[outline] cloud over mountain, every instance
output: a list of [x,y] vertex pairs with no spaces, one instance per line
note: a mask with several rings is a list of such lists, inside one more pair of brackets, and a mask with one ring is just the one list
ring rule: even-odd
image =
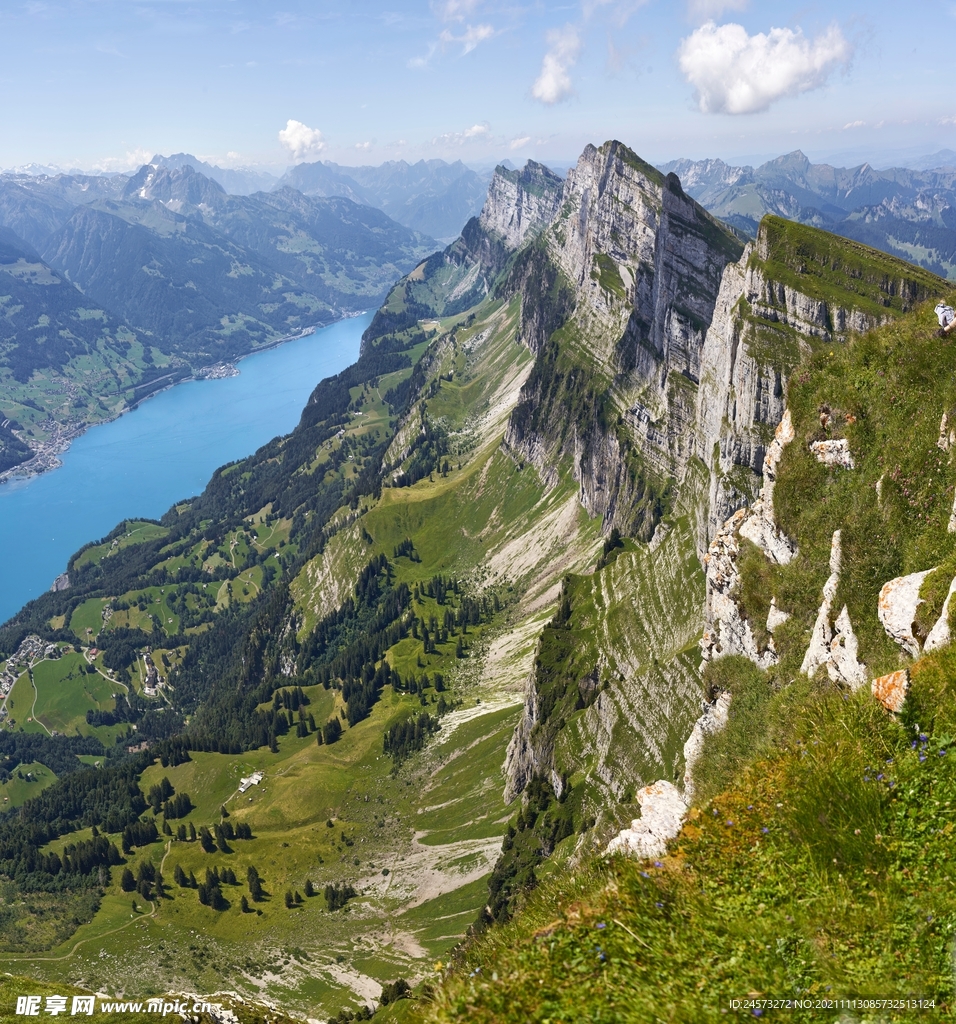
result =
[[298,163],[310,157],[317,157],[325,147],[321,130],[311,128],[297,120],[289,119],[285,128],[279,131],[278,136],[281,143],[289,152],[294,162]]
[[747,114],[765,111],[777,100],[821,87],[833,71],[849,61],[853,50],[836,24],[811,41],[799,29],[777,28],[750,36],[743,26],[731,23],[719,26],[710,20],[683,40],[678,52],[679,65],[686,78],[696,88],[700,111],[707,113]]
[[579,30],[570,24],[561,29],[549,32],[547,37],[550,47],[543,60],[540,72],[532,87],[532,94],[534,98],[548,105],[554,104],[566,98],[573,91],[569,72],[576,62],[582,46]]

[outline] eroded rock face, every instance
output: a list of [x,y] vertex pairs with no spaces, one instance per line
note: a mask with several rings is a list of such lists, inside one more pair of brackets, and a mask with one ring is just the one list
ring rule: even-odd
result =
[[918,657],[921,649],[919,641],[914,634],[913,628],[918,606],[924,602],[919,595],[924,581],[930,573],[935,572],[936,568],[894,579],[886,583],[881,589],[878,601],[878,616],[888,635],[911,657]]
[[622,853],[644,859],[658,858],[664,855],[668,841],[676,837],[681,829],[686,811],[686,806],[678,788],[666,781],[658,781],[638,791],[637,798],[641,806],[641,817],[633,820],[630,828],[621,831],[618,836],[611,840],[606,849],[606,854]]
[[723,691],[712,704],[704,703],[701,716],[697,720],[691,733],[683,748],[685,764],[684,777],[684,801],[688,806],[692,802],[695,790],[693,775],[694,768],[701,754],[707,736],[720,731],[727,725],[731,700],[731,694]]
[[[795,437],[789,410],[785,412],[764,457],[762,495],[750,506],[738,510],[718,530],[703,559],[707,580],[706,628],[700,645],[704,662],[729,654],[743,655],[765,670],[777,662],[772,636],[764,650],[759,649],[750,624],[741,613],[737,600],[741,581],[738,565],[741,537],[753,542],[772,563],[787,565],[796,554],[796,546],[777,527],[774,519],[773,496],[777,467],[785,448]],[[789,616],[772,604],[766,628],[770,633]]]
[[544,165],[529,160],[522,170],[510,170],[501,166],[496,168],[479,220],[479,227],[501,239],[509,250],[514,251],[532,234],[537,233],[550,223],[560,204],[563,180]]
[[855,690],[864,685],[867,679],[866,667],[858,660],[858,644],[846,605],[832,622],[832,608],[839,583],[842,555],[840,530],[834,532],[831,542],[830,575],[823,587],[823,597],[813,628],[810,641],[801,666],[801,672],[812,677],[820,667],[825,667],[830,680]]
[[951,601],[956,590],[956,577],[950,584],[948,593],[943,605],[941,613],[937,621],[928,635],[924,644],[924,651],[932,651],[948,645],[951,641],[951,633],[949,621]]
[[909,672],[904,669],[873,679],[871,686],[871,691],[874,697],[890,712],[899,713],[902,709],[909,686]]

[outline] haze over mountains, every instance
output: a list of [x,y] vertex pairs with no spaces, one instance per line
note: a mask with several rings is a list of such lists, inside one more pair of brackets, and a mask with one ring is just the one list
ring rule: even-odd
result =
[[802,152],[796,151],[756,167],[729,165],[720,160],[677,160],[661,165],[662,171],[677,173],[686,191],[717,216],[753,237],[761,218],[769,212],[844,235],[916,263],[944,277],[956,278],[956,152],[943,151],[920,163],[933,163],[932,169],[890,168],[878,171],[867,163],[853,168],[839,168],[824,164],[812,164]]
[[[23,429],[22,441],[56,444],[85,424],[113,416],[156,386],[163,386],[204,366],[233,358],[378,303],[396,278],[438,246],[429,236],[407,229],[377,209],[339,197],[306,196],[287,185],[252,195],[229,195],[220,184],[186,164],[171,166],[146,165],[132,176],[0,176],[0,226],[6,230],[1,293],[6,297],[0,328],[0,412]],[[0,462],[25,461],[22,447],[4,447]]]

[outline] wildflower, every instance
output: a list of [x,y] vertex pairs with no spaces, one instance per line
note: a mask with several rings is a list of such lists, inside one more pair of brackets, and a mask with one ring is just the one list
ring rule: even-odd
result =
[[726,822],[726,825],[729,826],[733,826],[734,824],[734,822],[733,821],[728,819]]
[[878,773],[876,777],[877,781],[882,781],[884,777],[884,773]]
[[769,833],[769,828],[765,826],[761,828],[761,832],[765,834]]
[[893,763],[893,759],[891,758],[888,759],[887,758],[885,763],[888,765],[892,765]]
[[663,903],[658,901],[654,905],[658,908],[663,908],[664,904]]
[[639,871],[640,875],[644,878],[649,878],[650,876],[647,872],[643,871]]
[[756,1007],[752,1010],[752,1015],[756,1017],[760,1017],[764,1014],[762,1008]]
[[923,763],[926,759],[926,755],[921,753],[919,756],[919,761]]
[[926,734],[920,733],[918,737],[919,741],[922,743],[926,743],[928,740],[928,735]]
[[747,808],[747,810],[754,810],[753,805],[748,805]]
[[660,868],[663,866],[661,861],[654,861],[652,865],[656,868]]
[[946,753],[946,749],[942,749],[938,751],[938,756],[943,757]]
[[606,928],[607,927],[605,922],[599,922],[596,926],[597,929],[602,930]]

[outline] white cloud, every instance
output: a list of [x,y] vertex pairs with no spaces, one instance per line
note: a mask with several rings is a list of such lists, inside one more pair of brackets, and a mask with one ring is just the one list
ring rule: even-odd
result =
[[572,88],[569,70],[575,64],[582,46],[579,29],[571,25],[567,25],[562,29],[549,32],[547,38],[550,47],[543,60],[541,70],[532,87],[532,94],[534,98],[546,104],[554,104],[570,95]]
[[107,157],[95,162],[92,166],[92,170],[101,172],[118,173],[137,170],[145,164],[149,163],[156,151],[139,147],[134,150],[127,151],[124,157]]
[[857,121],[850,122],[844,125],[843,130],[853,129],[860,127],[865,126],[866,122],[862,120],[855,120]]
[[278,135],[280,143],[288,150],[294,162],[299,163],[309,157],[317,157],[325,147],[321,131],[317,129],[310,128],[299,120],[289,119],[285,128],[279,131]]
[[718,17],[727,10],[733,10],[740,11],[746,9],[749,4],[749,0],[688,0],[688,16],[695,21],[711,20]]
[[514,150],[524,148],[531,140],[531,136],[526,136],[514,139],[509,144],[509,149]]
[[364,142],[359,142],[354,144],[354,149],[366,151],[370,149],[372,144],[369,140]]
[[477,140],[486,140],[491,137],[490,126],[487,122],[475,124],[460,132],[450,132],[444,133],[432,139],[432,145],[439,146],[460,145]]
[[711,20],[682,41],[678,54],[680,69],[697,91],[699,108],[704,113],[746,114],[764,111],[777,100],[822,86],[833,70],[848,63],[853,50],[836,24],[812,41],[805,38],[799,29],[773,28],[766,34],[760,33],[749,36],[743,26],[731,23],[718,27]]
[[494,27],[488,24],[480,24],[476,26],[468,25],[464,33],[458,37],[449,30],[443,30],[439,37],[442,44],[460,43],[463,45],[462,54],[466,54],[472,51],[482,42],[493,37],[496,33]]

